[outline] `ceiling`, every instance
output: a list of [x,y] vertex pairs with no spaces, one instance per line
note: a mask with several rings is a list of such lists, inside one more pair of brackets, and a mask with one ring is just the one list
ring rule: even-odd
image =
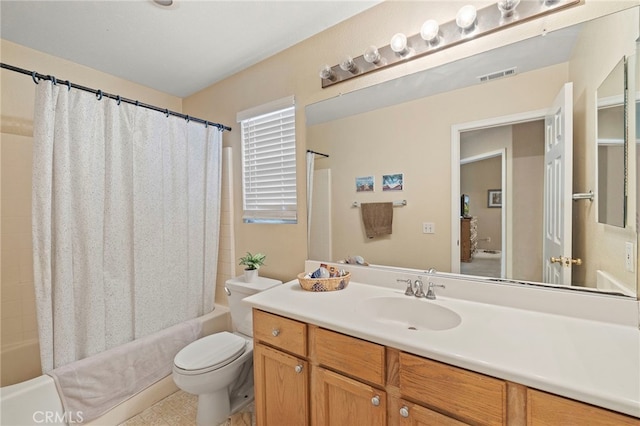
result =
[[[16,1],[0,0],[0,35],[3,39],[83,65],[173,95],[183,98],[246,68],[377,4],[382,0],[359,0],[341,1],[319,0],[285,1],[264,0],[260,1],[176,0],[170,7],[160,7],[150,0],[70,1],[48,0],[41,1],[21,0]],[[48,70],[34,70],[46,75]]]

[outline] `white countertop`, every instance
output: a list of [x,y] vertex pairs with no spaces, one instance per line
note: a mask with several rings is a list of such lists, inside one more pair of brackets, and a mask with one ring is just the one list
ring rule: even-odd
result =
[[369,285],[351,281],[346,290],[316,293],[302,290],[296,280],[244,299],[253,307],[309,323],[439,361],[634,416],[640,417],[640,330],[636,327],[514,308],[440,296],[434,301],[422,300],[452,309],[462,317],[462,323],[453,329],[439,331],[423,330],[415,331],[394,325],[369,320],[356,312],[356,303],[366,298],[387,296],[407,298],[401,290]]

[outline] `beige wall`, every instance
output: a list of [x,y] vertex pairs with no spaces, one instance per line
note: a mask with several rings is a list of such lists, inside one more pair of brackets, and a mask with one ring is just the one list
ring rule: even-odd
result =
[[[0,293],[2,309],[0,362],[2,366],[1,387],[39,375],[40,369],[33,277],[31,231],[31,176],[34,84],[31,77],[2,69],[0,73],[1,97],[1,137],[0,141],[1,193],[0,221],[1,271]],[[2,62],[44,74],[48,74],[89,87],[99,88],[106,92],[179,111],[182,107],[182,100],[86,67],[2,40],[0,46]]]

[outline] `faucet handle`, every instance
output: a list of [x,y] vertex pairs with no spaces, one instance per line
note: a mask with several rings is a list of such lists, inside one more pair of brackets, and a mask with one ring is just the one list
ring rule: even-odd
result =
[[414,295],[411,279],[398,279],[395,281],[400,282],[406,282],[407,284],[407,286],[404,294],[408,296],[410,296]]
[[436,299],[436,295],[433,289],[435,287],[446,288],[444,285],[440,284],[434,284],[433,282],[429,282],[426,296],[425,296],[427,299],[434,300]]

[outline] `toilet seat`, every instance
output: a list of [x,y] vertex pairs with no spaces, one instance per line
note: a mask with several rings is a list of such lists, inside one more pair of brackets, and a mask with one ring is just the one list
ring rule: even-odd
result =
[[244,353],[247,345],[247,340],[229,332],[220,332],[202,338],[191,343],[178,352],[174,359],[174,365],[182,374],[191,375],[201,374],[218,369],[232,362]]

